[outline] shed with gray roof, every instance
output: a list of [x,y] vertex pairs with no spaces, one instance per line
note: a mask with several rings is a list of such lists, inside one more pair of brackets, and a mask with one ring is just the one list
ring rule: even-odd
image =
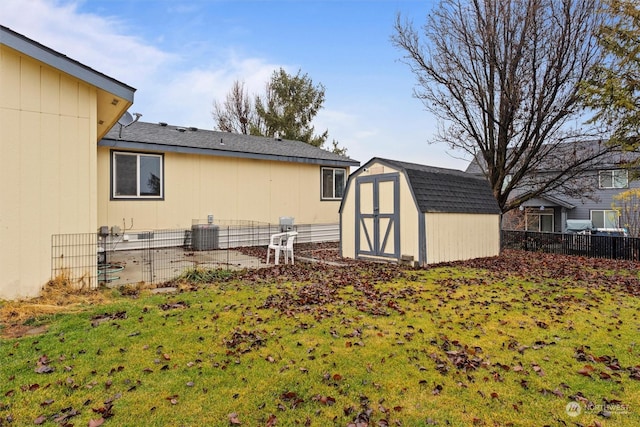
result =
[[374,157],[350,176],[340,208],[341,247],[342,255],[348,258],[386,260],[421,265],[498,255],[500,248],[500,209],[486,180],[465,172]]

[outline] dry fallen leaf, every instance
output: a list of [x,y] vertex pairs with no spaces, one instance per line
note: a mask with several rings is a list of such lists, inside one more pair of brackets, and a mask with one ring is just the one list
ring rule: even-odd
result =
[[92,419],[91,418],[88,424],[88,427],[98,427],[103,425],[105,420],[103,419],[105,418],[100,418],[96,420]]
[[241,423],[238,417],[238,414],[234,412],[228,415],[228,417],[230,425],[241,425]]

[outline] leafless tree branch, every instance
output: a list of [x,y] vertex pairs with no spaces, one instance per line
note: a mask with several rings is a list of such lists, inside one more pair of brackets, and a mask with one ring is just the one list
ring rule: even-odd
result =
[[[602,57],[602,51],[595,36],[603,18],[598,14],[599,0],[443,0],[429,16],[420,34],[411,22],[404,20],[398,14],[392,41],[404,54],[403,59],[417,78],[414,94],[440,121],[439,131],[433,142],[445,142],[453,149],[463,151],[473,156],[490,182],[495,196],[504,212],[515,208],[525,201],[549,192],[576,191],[574,180],[612,149],[609,145],[598,143],[603,137],[595,126],[584,123],[578,88]],[[545,169],[550,169],[549,173],[538,173]]]

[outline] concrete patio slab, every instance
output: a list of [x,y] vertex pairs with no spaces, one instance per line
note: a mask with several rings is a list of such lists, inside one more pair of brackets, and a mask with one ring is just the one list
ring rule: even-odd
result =
[[264,261],[253,256],[246,255],[236,250],[191,251],[179,248],[120,251],[112,251],[107,254],[107,264],[99,266],[99,282],[114,287],[140,283],[159,284],[170,281],[178,277],[186,270],[197,267],[211,269],[239,270],[247,268],[259,268],[268,266]]

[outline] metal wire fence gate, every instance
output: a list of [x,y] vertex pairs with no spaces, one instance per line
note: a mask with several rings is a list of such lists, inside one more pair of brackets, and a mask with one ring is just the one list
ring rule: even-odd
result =
[[246,247],[267,246],[270,235],[279,231],[279,225],[245,221],[243,222],[217,222],[213,224],[203,224],[195,226],[191,229],[165,230],[156,230],[150,238],[146,240],[140,255],[142,265],[142,276],[141,281],[148,283],[160,283],[173,280],[187,270],[196,268],[203,269],[216,269],[233,270],[259,267],[263,260],[246,254],[237,249]]
[[98,236],[94,233],[84,233],[80,234],[65,234],[53,235],[51,241],[51,265],[52,271],[51,276],[52,280],[58,278],[68,281],[74,286],[80,288],[92,289],[98,286]]

